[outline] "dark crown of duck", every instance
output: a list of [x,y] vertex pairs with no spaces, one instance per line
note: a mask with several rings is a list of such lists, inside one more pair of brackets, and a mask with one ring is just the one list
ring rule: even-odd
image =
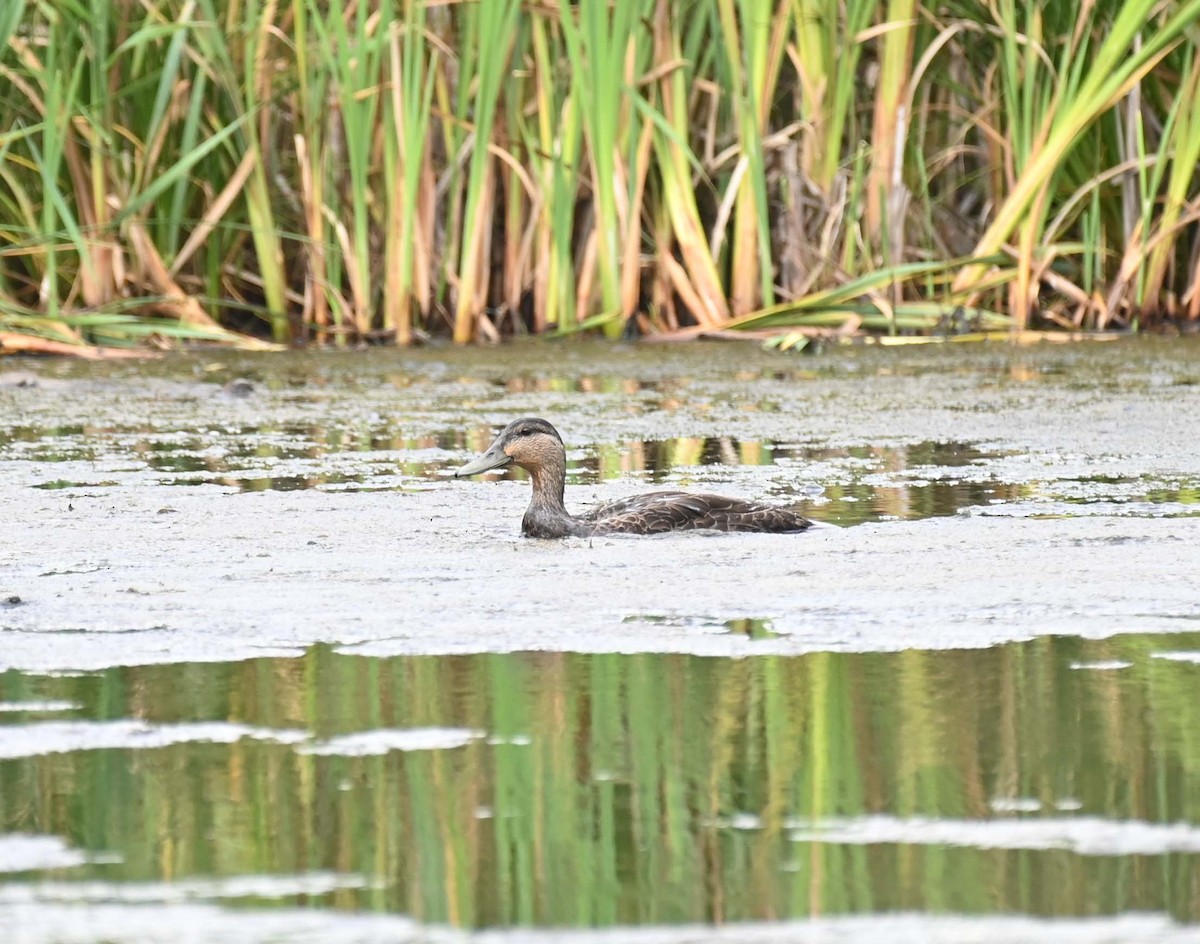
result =
[[727,531],[796,532],[809,528],[812,523],[791,509],[723,496],[668,491],[648,493],[610,502],[579,516],[569,515],[563,502],[566,469],[564,444],[556,429],[544,419],[530,417],[512,421],[499,435],[484,454],[455,472],[457,478],[515,465],[530,472],[534,494],[521,524],[525,536],[549,538],[617,533],[650,534],[676,530],[709,529]]

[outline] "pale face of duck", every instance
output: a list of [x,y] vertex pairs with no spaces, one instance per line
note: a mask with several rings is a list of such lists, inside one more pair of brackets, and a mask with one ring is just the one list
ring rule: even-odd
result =
[[456,477],[464,477],[513,465],[523,468],[531,472],[563,464],[564,448],[560,436],[551,424],[539,418],[524,418],[511,422],[482,455],[454,472]]

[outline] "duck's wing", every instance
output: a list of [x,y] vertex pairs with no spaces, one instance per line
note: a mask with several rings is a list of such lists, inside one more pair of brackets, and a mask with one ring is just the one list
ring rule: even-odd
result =
[[578,517],[594,523],[596,533],[622,533],[651,534],[677,530],[710,529],[726,531],[783,532],[803,531],[812,523],[790,509],[724,496],[670,491],[647,493],[606,503]]
[[[646,515],[665,524],[671,520],[684,521],[693,516],[703,513],[703,504],[688,500],[703,497],[677,491],[663,491],[636,495],[604,503],[577,516],[581,520],[606,525],[605,530],[636,530],[632,527],[613,527],[647,520]],[[671,530],[669,525],[657,530]],[[686,526],[677,523],[675,527]]]

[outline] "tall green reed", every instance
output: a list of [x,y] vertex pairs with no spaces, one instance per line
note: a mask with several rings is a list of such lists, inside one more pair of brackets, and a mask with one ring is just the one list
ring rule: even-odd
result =
[[139,317],[167,319],[214,338],[222,325],[290,340],[345,343],[384,338],[404,344],[447,329],[457,341],[604,326],[608,334],[745,330],[776,338],[878,329],[892,333],[1045,325],[1073,328],[1128,326],[1159,314],[1200,318],[1196,161],[1200,140],[1193,102],[1197,71],[1191,35],[1200,19],[1200,2],[961,0],[939,6],[910,0],[646,0],[530,6],[511,0],[443,5],[417,0],[103,0],[98,4],[13,1],[0,12],[0,330],[69,345],[95,339],[100,322],[114,340]]
[[494,158],[491,152],[492,133],[501,99],[502,85],[515,34],[519,4],[516,0],[494,0],[478,5],[468,5],[463,14],[456,120],[470,131],[462,139],[462,148],[469,152],[466,189],[462,220],[463,239],[460,243],[455,294],[454,340],[461,342],[471,340],[484,321],[491,266],[491,235],[495,198]]

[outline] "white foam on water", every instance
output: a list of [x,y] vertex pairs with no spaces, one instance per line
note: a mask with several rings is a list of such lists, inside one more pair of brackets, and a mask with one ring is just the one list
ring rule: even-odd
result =
[[1140,821],[1118,821],[1089,817],[970,820],[915,817],[903,819],[879,815],[856,818],[808,820],[793,819],[788,822],[792,841],[863,845],[871,844],[945,845],[986,849],[1065,849],[1081,855],[1108,856],[1135,855],[1157,855],[1173,852],[1200,852],[1200,828],[1186,823],[1155,823]]
[[1039,811],[1042,807],[1041,801],[1032,797],[994,797],[989,802],[989,807],[994,811],[1000,813],[1029,813]]
[[0,713],[9,712],[37,712],[42,713],[78,710],[83,706],[75,702],[63,700],[32,700],[30,701],[16,701],[0,702]]
[[1156,652],[1151,654],[1152,658],[1173,661],[1193,663],[1200,663],[1200,651],[1165,651],[1161,652]]
[[126,903],[166,904],[205,900],[251,898],[282,898],[300,895],[320,895],[347,889],[362,889],[376,887],[376,883],[361,874],[314,871],[308,873],[247,875],[220,877],[193,877],[173,881],[147,882],[64,881],[0,885],[0,905],[43,903],[105,904]]
[[60,837],[52,835],[26,834],[2,834],[0,838],[0,873],[48,869],[73,868],[95,862],[107,862],[120,861],[119,857],[112,854],[93,854],[71,847]]
[[301,730],[271,729],[230,722],[201,722],[170,724],[156,724],[134,719],[120,719],[107,721],[50,721],[12,726],[0,726],[0,759],[13,759],[84,750],[111,749],[151,749],[192,742],[232,743],[245,738],[287,744],[308,740],[309,733]]
[[879,944],[1047,944],[1195,944],[1196,928],[1178,926],[1163,914],[1138,913],[1106,918],[1046,919],[1025,916],[921,915],[902,913],[744,924],[619,927],[600,929],[497,929],[470,931],[421,925],[405,917],[319,910],[232,910],[209,904],[77,904],[0,901],[0,927],[17,930],[5,944],[306,944]]
[[484,737],[486,732],[470,729],[441,727],[402,729],[382,729],[358,732],[298,746],[296,751],[306,754],[357,756],[380,755],[395,751],[421,751],[459,748]]

